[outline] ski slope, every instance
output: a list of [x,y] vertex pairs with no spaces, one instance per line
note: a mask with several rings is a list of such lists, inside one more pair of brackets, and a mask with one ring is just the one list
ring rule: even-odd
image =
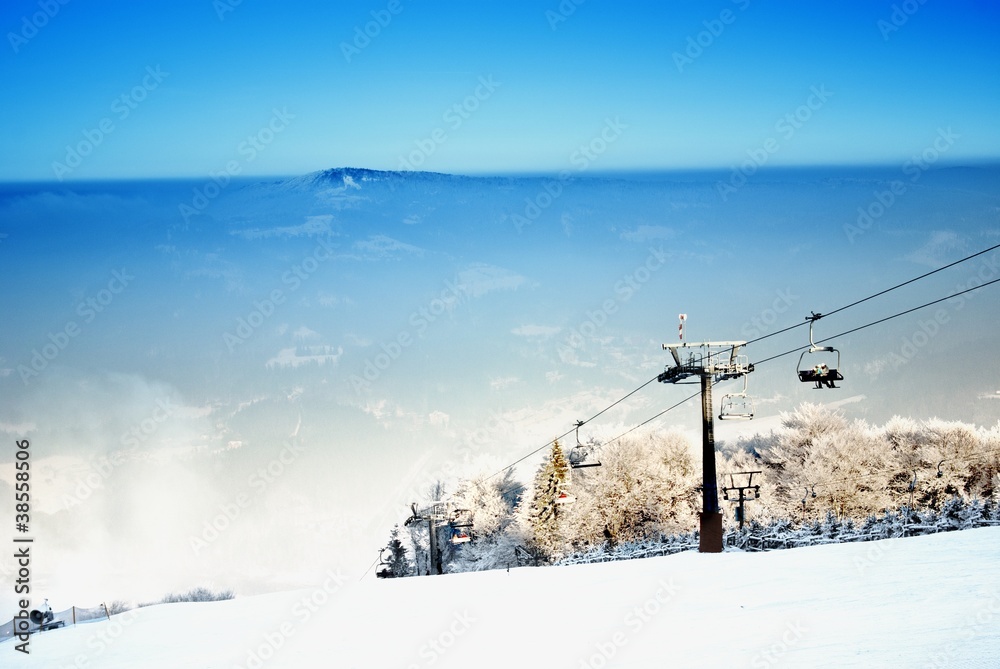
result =
[[819,546],[766,553],[683,554],[642,560],[565,567],[537,568],[384,581],[346,579],[334,571],[315,589],[214,602],[159,605],[116,616],[110,621],[32,635],[29,657],[15,651],[11,642],[0,645],[0,667],[162,668],[255,667],[281,668],[564,667],[571,669],[617,667],[996,667],[1000,656],[1000,527],[875,542]]

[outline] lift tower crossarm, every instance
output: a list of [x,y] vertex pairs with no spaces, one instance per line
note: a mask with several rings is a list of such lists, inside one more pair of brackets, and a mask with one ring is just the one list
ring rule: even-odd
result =
[[[745,513],[745,502],[749,500],[760,499],[760,484],[753,484],[753,476],[756,474],[762,474],[762,470],[753,471],[734,473],[729,475],[730,481],[730,485],[723,488],[723,493],[726,500],[729,500],[728,492],[733,491],[738,492],[738,510],[737,515],[740,529],[744,529]],[[748,477],[746,485],[735,485],[734,476],[741,476],[746,474]],[[748,490],[753,490],[754,496],[749,498],[745,496]]]
[[[746,345],[746,341],[722,341],[718,342],[684,343],[662,343],[662,349],[670,351],[675,363],[675,367],[667,369],[657,377],[660,382],[675,382],[688,377],[709,374],[719,381],[737,378],[753,370],[746,357],[739,354],[739,350]],[[681,355],[681,349],[697,349],[705,350],[699,357],[692,352],[684,360]]]

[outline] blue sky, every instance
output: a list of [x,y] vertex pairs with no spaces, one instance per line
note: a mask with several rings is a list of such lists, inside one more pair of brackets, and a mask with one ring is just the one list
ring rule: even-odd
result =
[[[581,3],[565,21],[550,23],[559,3],[272,3],[244,0],[220,17],[211,0],[165,4],[67,2],[48,18],[38,1],[6,3],[0,12],[4,139],[0,162],[0,313],[0,433],[35,443],[48,590],[82,605],[116,596],[150,598],[203,583],[249,592],[300,586],[331,565],[362,570],[426,483],[499,470],[662,372],[680,313],[688,313],[688,340],[751,339],[851,302],[1000,242],[996,164],[1000,151],[999,11],[978,4],[929,2],[893,19],[893,3],[734,3]],[[836,339],[847,381],[842,391],[818,392],[797,381],[794,355],[761,366],[749,381],[759,412],[749,427],[716,426],[720,442],[779,425],[781,413],[804,401],[843,402],[852,416],[880,423],[895,414],[998,425],[995,336],[999,305],[993,288]],[[834,335],[1000,275],[1000,250],[822,321],[817,337]],[[610,439],[680,401],[688,389],[653,384],[588,425],[584,438]],[[451,173],[568,172],[568,178],[467,178],[321,170],[340,165],[393,170],[401,167]],[[189,539],[243,493],[253,500],[212,547],[193,551]],[[247,478],[275,461],[291,438],[308,449],[263,491]],[[697,410],[690,402],[647,426],[700,435]],[[750,357],[761,360],[807,343],[803,328],[755,344]],[[13,468],[0,452],[0,517],[9,517]],[[374,16],[387,24],[346,58],[342,49]],[[516,475],[528,479],[538,460],[528,459]],[[836,168],[759,170],[819,163]],[[104,476],[104,457],[124,459]],[[122,437],[141,428],[140,445]],[[288,273],[312,263],[298,281]]]
[[[963,137],[947,158],[955,162],[993,160],[1000,156],[1000,76],[999,9],[988,3],[767,3],[750,1],[658,3],[562,3],[508,3],[312,2],[223,4],[204,1],[172,3],[67,3],[47,18],[37,2],[6,2],[0,18],[6,44],[0,52],[0,83],[16,96],[0,112],[5,127],[18,129],[6,139],[0,180],[95,179],[129,177],[202,177],[236,159],[245,175],[299,174],[340,165],[396,170],[416,150],[411,167],[457,173],[552,171],[569,168],[574,152],[598,138],[608,119],[617,119],[624,129],[590,167],[602,170],[732,167],[771,138],[779,142],[766,161],[771,165],[900,163],[927,145],[939,128],[952,128]],[[287,113],[287,123],[251,154],[240,147],[270,124],[276,110]],[[95,145],[76,167],[61,169],[80,142]],[[778,127],[786,115],[798,113],[800,123]],[[815,87],[831,93],[824,99],[809,98]],[[357,38],[367,27],[373,38]]]

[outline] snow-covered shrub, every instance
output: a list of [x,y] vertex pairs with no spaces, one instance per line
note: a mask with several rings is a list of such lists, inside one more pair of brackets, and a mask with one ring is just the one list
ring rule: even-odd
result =
[[165,596],[158,602],[139,603],[139,607],[143,607],[158,604],[176,603],[185,602],[204,602],[219,601],[233,599],[235,595],[233,590],[224,590],[216,592],[204,587],[198,587],[183,593],[172,593]]
[[607,543],[612,545],[642,540],[648,537],[679,532],[697,525],[698,496],[696,490],[699,477],[686,439],[677,432],[617,443],[600,450],[601,467],[573,470],[571,491],[576,501],[567,511],[564,532],[569,545],[579,548]]

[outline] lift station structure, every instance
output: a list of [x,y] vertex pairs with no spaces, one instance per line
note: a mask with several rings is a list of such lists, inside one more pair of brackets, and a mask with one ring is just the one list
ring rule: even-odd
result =
[[[669,350],[675,363],[657,376],[657,381],[665,383],[695,383],[686,379],[697,376],[700,380],[701,392],[703,439],[703,507],[700,516],[699,552],[723,552],[723,525],[719,502],[711,389],[714,383],[742,377],[754,371],[746,356],[739,353],[740,349],[747,344],[743,341],[662,344],[663,350]],[[685,320],[682,314],[681,327]],[[683,339],[683,326],[680,331]]]
[[416,501],[411,504],[412,515],[404,521],[404,527],[416,523],[426,522],[428,530],[428,566],[427,575],[443,575],[442,554],[439,542],[438,531],[445,528],[450,530],[450,543],[456,545],[470,542],[472,523],[470,509],[455,508],[449,501],[432,501],[426,508],[418,509]]

